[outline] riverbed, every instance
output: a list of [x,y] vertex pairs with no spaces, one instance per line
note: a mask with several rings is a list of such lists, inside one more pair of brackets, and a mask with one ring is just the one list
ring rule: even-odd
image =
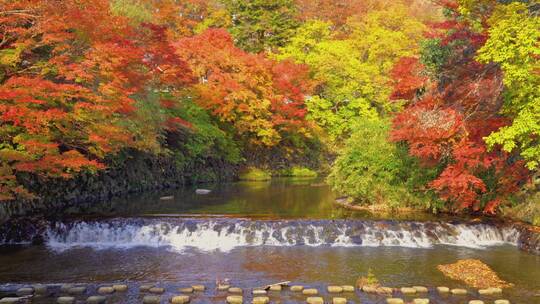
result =
[[[481,299],[488,303],[504,298],[514,303],[540,303],[540,257],[516,249],[518,232],[510,226],[489,221],[458,218],[444,218],[423,214],[389,215],[373,215],[340,209],[334,205],[335,196],[327,185],[318,180],[290,179],[277,179],[270,182],[248,182],[198,186],[212,191],[206,195],[197,194],[194,187],[138,195],[87,206],[82,205],[69,209],[61,221],[51,222],[44,236],[44,244],[36,245],[20,242],[0,245],[0,295],[13,295],[18,288],[37,283],[49,284],[50,296],[31,299],[32,303],[55,303],[62,284],[81,284],[88,287],[85,294],[75,297],[82,302],[100,286],[120,283],[129,285],[128,291],[107,296],[110,303],[140,303],[145,294],[138,291],[140,284],[151,284],[165,287],[161,299],[164,304],[183,287],[203,283],[208,290],[191,296],[194,303],[223,303],[227,293],[216,291],[216,280],[228,279],[231,285],[244,288],[246,304],[252,298],[249,289],[281,281],[317,288],[328,302],[333,298],[326,291],[327,285],[354,285],[359,276],[365,276],[370,269],[383,285],[393,287],[420,285],[428,287],[429,293],[412,296],[393,294],[410,301],[415,298],[429,298],[434,303],[465,303],[473,299]],[[435,266],[468,258],[480,259],[494,269],[501,278],[515,285],[501,295],[481,296],[472,287],[466,296],[439,295],[435,287],[467,288],[463,283],[446,278]],[[385,303],[386,296],[357,292],[338,295],[356,303]],[[285,289],[280,292],[271,292],[270,297],[273,303],[304,303],[306,297]]]

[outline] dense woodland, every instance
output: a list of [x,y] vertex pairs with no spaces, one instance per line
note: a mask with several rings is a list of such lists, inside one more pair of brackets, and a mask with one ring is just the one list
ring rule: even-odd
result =
[[337,192],[355,199],[358,204],[382,204],[391,207],[411,206],[431,210],[496,213],[510,205],[530,219],[540,222],[540,199],[536,193],[540,168],[540,4],[534,0],[189,0],[0,0],[0,201],[31,199],[38,196],[20,182],[24,176],[33,175],[42,181],[73,178],[85,171],[97,174],[129,159],[130,150],[173,158],[179,168],[216,159],[244,168],[282,172],[322,172]]

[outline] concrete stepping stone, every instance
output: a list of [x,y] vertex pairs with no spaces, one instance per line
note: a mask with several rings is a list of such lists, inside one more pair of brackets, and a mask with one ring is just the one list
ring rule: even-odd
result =
[[387,298],[386,301],[387,304],[404,304],[404,303],[403,299],[399,298]]
[[413,288],[417,291],[415,292],[422,293],[426,293],[428,292],[428,288],[423,286],[414,286],[411,288]]
[[113,287],[109,286],[101,286],[103,287],[99,287],[97,291],[99,295],[100,294],[111,294],[115,291]]
[[503,290],[500,288],[491,287],[487,289],[489,290],[493,293],[491,294],[502,294]]
[[104,296],[91,296],[87,298],[86,303],[91,304],[101,304],[106,302],[107,298]]
[[417,298],[413,300],[413,304],[429,304],[430,302],[430,300],[426,298]]
[[178,290],[182,293],[193,293],[194,291],[195,290],[191,287],[187,287],[183,288],[179,288]]
[[72,284],[63,284],[62,286],[61,284],[60,290],[61,292],[66,293],[73,287],[75,286]]
[[228,290],[229,293],[241,293],[239,294],[243,293],[243,292],[242,288],[236,287],[230,287]]
[[462,289],[456,288],[457,289],[452,289],[450,290],[451,294],[456,295],[465,295],[467,294],[467,290],[466,289]]
[[273,285],[269,287],[269,290],[272,291],[280,291],[282,290],[282,286],[280,285]]
[[33,290],[34,288],[34,293],[38,295],[43,295],[47,294],[48,290],[48,287],[46,285],[40,284],[34,284],[36,285],[32,285]]
[[79,295],[83,294],[87,291],[87,287],[83,286],[77,286],[75,287],[71,287],[71,288],[67,290],[67,293],[71,295]]
[[369,286],[363,286],[362,289],[363,292],[368,293],[376,293],[377,291],[377,287]]
[[217,288],[218,291],[226,291],[232,286],[228,285],[218,285]]
[[61,297],[58,297],[56,303],[59,304],[71,304],[75,303],[75,297],[65,296]]
[[0,298],[0,303],[5,304],[11,304],[20,303],[21,299],[22,298],[14,297],[5,297],[1,299]]
[[192,285],[193,290],[197,292],[202,292],[206,290],[206,287],[203,285]]
[[495,304],[510,304],[510,301],[505,299],[497,299],[499,300],[495,300],[494,303]]
[[243,302],[243,297],[238,295],[234,295],[232,296],[227,296],[226,301],[227,303],[232,304],[242,304]]
[[351,285],[345,285],[343,286],[342,287],[344,292],[353,292],[355,291],[355,287]]
[[120,292],[126,292],[128,289],[128,285],[124,284],[117,284],[112,286],[112,288],[115,290],[113,291]]
[[314,288],[309,288],[307,289],[303,289],[302,293],[305,295],[316,295],[318,294],[318,290]]
[[450,291],[451,290],[447,287],[442,286],[438,287],[437,286],[437,291],[442,294],[449,293]]
[[339,293],[343,292],[343,288],[340,286],[328,286],[327,289],[328,292],[331,293]]
[[161,287],[153,287],[149,289],[149,292],[155,294],[163,294],[165,291],[165,289]]
[[409,287],[402,287],[400,290],[402,294],[406,295],[415,294],[417,293],[417,290],[415,288]]
[[139,288],[140,292],[148,292],[152,287],[153,289],[154,285],[144,284],[145,285],[141,285]]
[[258,297],[254,297],[252,301],[252,304],[266,304],[270,302],[270,301],[269,297],[264,296],[260,296]]
[[393,293],[393,289],[389,287],[380,287],[376,289],[376,293],[378,294],[385,295],[392,295]]
[[256,289],[252,291],[252,294],[255,295],[266,295],[267,293],[267,291],[263,289]]
[[290,290],[293,292],[301,292],[304,288],[304,286],[298,285],[294,285],[290,287]]
[[347,303],[347,299],[342,297],[334,297],[332,300],[332,304],[345,304]]
[[22,287],[24,288],[19,288],[16,292],[17,296],[23,296],[32,295],[34,293],[34,289],[30,287]]
[[472,300],[467,303],[471,304],[484,304],[484,301],[480,300]]
[[321,297],[308,297],[306,300],[307,303],[310,304],[324,304],[324,299]]
[[178,296],[175,296],[171,298],[171,303],[174,304],[180,304],[189,303],[190,301],[190,297],[186,295],[182,295]]
[[143,304],[160,304],[161,302],[161,296],[152,295],[148,295],[143,297]]

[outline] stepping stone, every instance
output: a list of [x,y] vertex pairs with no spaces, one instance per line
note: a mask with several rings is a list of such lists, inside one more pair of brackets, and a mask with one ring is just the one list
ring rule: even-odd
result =
[[205,291],[206,287],[203,285],[192,285],[193,290],[197,292],[201,292]]
[[426,293],[428,292],[428,288],[423,286],[414,286],[411,288],[413,288],[417,291],[415,292],[422,293]]
[[510,304],[510,301],[505,299],[500,299],[498,300],[497,300],[493,303],[496,304]]
[[269,297],[262,296],[264,297],[254,297],[252,301],[252,304],[265,304],[269,303],[270,300]]
[[301,292],[305,295],[316,295],[318,294],[318,290],[314,288],[308,288],[310,289],[305,289]]
[[471,304],[484,304],[484,302],[480,300],[472,300],[467,303]]
[[328,286],[327,289],[329,293],[339,293],[343,292],[343,288],[340,286]]
[[101,304],[106,302],[107,298],[104,296],[91,296],[87,298],[86,303],[91,304]]
[[393,289],[389,287],[380,287],[376,289],[376,293],[383,295],[392,295],[393,291]]
[[163,294],[165,291],[165,289],[161,287],[153,287],[149,289],[149,292],[155,294]]
[[303,286],[299,285],[294,285],[290,287],[290,290],[293,292],[301,292],[304,288]]
[[404,304],[404,303],[403,299],[399,298],[387,298],[386,301],[387,304]]
[[115,292],[113,291],[115,291],[113,287],[107,286],[102,286],[104,287],[99,287],[97,291],[99,295],[100,294],[111,294]]
[[73,287],[75,286],[72,284],[63,284],[60,289],[61,292],[66,293]]
[[36,284],[31,287],[34,289],[34,293],[39,295],[43,295],[47,294],[48,288],[46,285],[40,284]]
[[143,297],[143,304],[160,304],[161,300],[161,298],[160,296],[148,295]]
[[450,290],[451,294],[456,295],[465,295],[467,294],[467,290],[465,289],[452,289]]
[[493,291],[489,289],[479,289],[478,291],[479,295],[492,295],[493,293]]
[[308,297],[306,300],[307,303],[310,304],[324,304],[324,299],[321,297]]
[[189,303],[190,301],[190,297],[185,295],[180,295],[182,296],[176,296],[172,297],[171,302],[173,304],[180,304]]
[[58,297],[56,303],[59,304],[71,304],[75,303],[75,297]]
[[228,289],[228,292],[233,293],[243,293],[243,290],[241,288],[237,287],[232,287]]
[[272,291],[280,291],[282,290],[282,286],[280,285],[274,285],[270,286],[269,290]]
[[450,291],[450,289],[448,287],[440,286],[441,287],[437,287],[437,291],[440,293],[449,293]]
[[418,291],[414,288],[408,287],[402,287],[400,290],[402,294],[408,295],[411,294],[416,294],[417,292]]
[[0,303],[5,304],[11,304],[20,303],[20,301],[21,299],[17,297],[3,297],[5,298],[0,299]]
[[120,292],[126,292],[128,290],[128,286],[124,284],[116,284],[118,285],[114,285],[111,287],[115,290],[113,291]]
[[345,285],[343,286],[342,287],[344,292],[353,292],[355,291],[355,287],[351,285]]
[[496,288],[492,287],[487,289],[489,290],[493,293],[491,294],[502,294],[502,292],[503,292],[501,288]]
[[154,285],[150,285],[146,284],[145,285],[141,285],[139,288],[140,291],[142,292],[146,292],[150,290],[150,289],[154,287]]
[[228,285],[218,285],[217,288],[218,291],[226,291],[232,286]]
[[80,295],[85,293],[87,289],[85,286],[79,286],[75,287],[71,287],[71,288],[67,290],[67,293],[71,295]]
[[243,302],[243,297],[238,295],[233,295],[235,296],[227,296],[226,301],[227,303],[232,304],[242,304]]
[[363,286],[362,289],[363,292],[368,293],[376,293],[377,291],[377,287],[369,286]]
[[34,293],[34,289],[30,287],[22,287],[24,288],[19,288],[16,292],[17,296],[23,296],[32,295]]
[[430,302],[430,300],[426,298],[418,298],[413,300],[413,304],[429,304]]
[[252,294],[255,295],[266,295],[267,293],[267,291],[263,289],[256,289],[252,291]]
[[332,300],[332,304],[345,304],[347,303],[347,299],[342,297],[334,297]]
[[179,288],[179,291],[182,293],[193,293],[194,291],[193,287],[187,287],[185,288]]

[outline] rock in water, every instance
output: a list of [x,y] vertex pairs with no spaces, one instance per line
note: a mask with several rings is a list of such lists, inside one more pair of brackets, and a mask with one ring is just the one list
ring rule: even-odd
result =
[[40,284],[36,284],[31,287],[34,289],[34,293],[38,295],[46,295],[48,290],[48,287],[46,285]]
[[80,295],[85,293],[87,289],[85,286],[79,286],[75,287],[71,287],[71,288],[67,290],[67,293],[71,295]]
[[332,300],[332,304],[345,304],[347,303],[347,299],[346,298],[338,297],[334,297]]
[[86,303],[91,304],[100,304],[105,303],[107,298],[104,296],[90,296],[89,298],[88,296]]
[[442,286],[438,287],[437,286],[437,291],[442,294],[449,293],[450,291],[451,290],[447,287]]
[[206,287],[203,285],[192,285],[193,290],[197,292],[201,292],[205,291]]
[[340,286],[328,286],[327,289],[329,293],[339,293],[343,292],[343,288]]
[[184,296],[175,296],[171,299],[171,303],[174,304],[180,304],[189,303],[190,301],[190,297],[188,296],[182,295]]
[[143,299],[143,304],[160,304],[161,300],[161,297],[159,296],[144,296]]
[[193,287],[188,287],[186,288],[179,288],[179,291],[182,293],[193,293],[194,290]]
[[5,304],[11,304],[20,303],[21,299],[17,297],[5,297],[1,299],[0,298],[0,303]]
[[206,195],[210,193],[212,191],[208,189],[196,189],[196,194],[202,195]]
[[269,287],[269,290],[272,291],[280,291],[282,290],[282,286],[280,285],[273,285]]
[[430,302],[430,300],[426,298],[418,298],[413,300],[413,304],[429,304]]
[[355,291],[355,287],[351,285],[345,285],[343,286],[342,287],[344,292],[353,292]]
[[230,304],[242,304],[243,302],[243,297],[241,296],[227,296],[226,301]]
[[308,297],[306,300],[307,303],[310,304],[324,304],[324,299],[321,297]]
[[414,294],[418,291],[414,288],[407,287],[403,287],[400,289],[401,293],[402,293],[406,295],[410,294]]
[[255,295],[266,295],[267,293],[267,291],[263,289],[256,289],[252,291],[252,294]]
[[153,287],[149,289],[149,292],[155,294],[161,294],[165,292],[165,289],[160,287]]
[[415,292],[422,293],[426,293],[428,292],[428,288],[423,286],[414,286],[411,288],[413,288],[417,291]]
[[456,295],[465,295],[467,294],[467,290],[465,289],[452,289],[450,290],[451,294]]
[[386,300],[387,304],[404,304],[404,301],[400,298],[387,298]]
[[262,296],[264,297],[254,297],[252,301],[252,304],[266,304],[270,302],[270,301],[269,297]]
[[305,295],[316,295],[318,294],[318,290],[313,288],[308,288],[310,289],[305,289],[301,292]]
[[115,291],[113,287],[107,286],[102,286],[104,287],[99,287],[97,291],[100,294],[111,294],[115,292],[113,291]]
[[145,285],[141,285],[139,288],[140,291],[142,292],[146,292],[150,290],[150,289],[154,287],[154,285],[150,285],[146,284]]
[[498,300],[497,300],[493,303],[496,304],[510,304],[510,301],[505,299],[500,299]]
[[75,298],[73,297],[58,297],[56,303],[59,304],[71,304],[75,303]]
[[19,288],[16,293],[18,297],[19,296],[25,296],[30,295],[34,293],[34,289],[30,287],[22,287],[24,288]]
[[303,286],[299,285],[294,285],[290,287],[290,290],[293,292],[301,292],[304,288]]
[[115,291],[118,292],[126,292],[128,290],[128,286],[124,284],[117,284],[112,286]]
[[164,196],[160,197],[160,200],[173,200],[174,198],[174,196]]
[[237,287],[230,287],[228,290],[228,292],[233,293],[243,293],[243,290],[241,288]]

